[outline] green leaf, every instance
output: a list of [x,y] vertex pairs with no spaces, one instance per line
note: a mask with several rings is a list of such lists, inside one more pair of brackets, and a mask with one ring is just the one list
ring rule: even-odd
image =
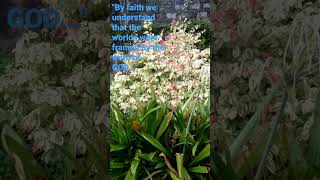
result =
[[187,171],[185,167],[182,167],[182,171],[183,177],[182,179],[187,180],[191,180],[191,178]]
[[181,110],[178,110],[174,112],[176,118],[175,125],[175,126],[179,133],[182,133],[183,131],[186,127],[185,120],[184,122],[183,114],[179,111]]
[[276,119],[273,121],[272,128],[269,135],[264,152],[263,153],[262,158],[260,162],[258,167],[257,172],[255,179],[257,180],[261,179],[263,175],[263,171],[265,163],[272,146],[274,137],[275,137],[278,127],[278,125],[280,122],[284,113],[285,108],[287,104],[288,98],[288,94],[285,90],[280,110],[277,115]]
[[148,116],[149,115],[153,112],[161,108],[161,106],[158,106],[150,110],[145,114],[141,120],[142,123]]
[[197,173],[205,173],[203,174],[209,173],[208,167],[204,166],[199,166],[195,167],[192,167],[188,169],[190,172]]
[[121,123],[119,123],[117,128],[114,128],[113,131],[117,131],[117,133],[119,137],[119,143],[121,143],[123,145],[128,145],[129,143],[129,142],[125,129]]
[[192,145],[192,143],[188,142],[182,142],[180,143],[179,143],[173,146],[174,147],[175,147],[183,145]]
[[144,168],[148,175],[148,178],[150,178],[150,180],[153,180],[152,176],[146,168],[144,166]]
[[167,169],[168,174],[170,175],[173,180],[183,180],[181,179],[174,174],[171,170]]
[[198,146],[200,143],[201,142],[196,142],[192,148],[192,156],[195,156],[196,151]]
[[183,172],[182,174],[183,170],[182,172],[183,164],[183,155],[185,154],[176,153],[176,157],[177,167],[178,173],[180,178],[183,178]]
[[190,166],[191,166],[197,163],[210,156],[210,144],[207,144],[203,150],[191,161]]
[[8,125],[4,125],[1,134],[2,143],[4,148],[10,157],[11,156],[15,161],[15,167],[19,176],[19,177],[23,178],[24,177],[27,179],[34,179],[38,176],[45,176],[43,168],[39,165],[33,156],[32,152],[24,145],[24,143],[17,133],[9,126]]
[[113,169],[118,169],[127,167],[127,165],[125,163],[121,162],[116,162],[112,160],[111,160],[110,164],[110,168]]
[[240,133],[233,142],[231,146],[230,147],[231,159],[233,159],[237,157],[242,151],[242,148],[247,142],[251,136],[251,133],[253,133],[260,119],[261,111],[259,110],[254,113],[254,114],[243,129],[242,129]]
[[159,169],[164,167],[165,165],[165,163],[164,162],[160,162],[156,164],[155,169]]
[[157,112],[156,110],[156,127],[159,127],[163,120],[164,116],[166,112],[167,107],[166,106],[165,104],[161,102],[160,107],[161,105],[161,110],[160,108]]
[[187,131],[188,130],[186,127],[186,130],[185,128],[179,138],[179,143],[186,144],[190,144],[188,143],[194,144],[195,142],[195,141],[189,132],[188,134]]
[[136,131],[138,134],[151,144],[155,147],[161,151],[166,155],[170,157],[171,156],[168,150],[164,148],[160,142],[155,138],[152,136],[151,136],[148,134],[141,132]]
[[133,176],[131,170],[128,170],[125,177],[125,180],[135,180],[136,179],[134,175]]
[[140,158],[150,162],[154,162],[154,157],[156,154],[156,152],[152,152],[152,153],[145,154],[145,153],[139,155]]
[[148,180],[148,179],[152,180],[152,177],[155,175],[163,172],[163,170],[158,170],[153,172],[149,175],[147,176],[149,177],[144,178],[144,180]]
[[186,101],[182,107],[182,112],[186,111],[185,110],[188,106],[192,100],[196,91],[195,89],[189,97],[187,101]]
[[130,169],[133,176],[135,176],[139,165],[141,160],[139,157],[139,153],[137,153],[134,158],[132,162],[131,163]]
[[172,111],[168,113],[162,122],[156,136],[156,137],[158,140],[167,128],[170,123],[171,120],[173,115],[173,112]]
[[[189,136],[188,136],[190,132],[190,128],[192,120],[192,117],[195,111],[195,105],[197,104],[193,104],[190,115],[188,121],[187,126],[185,130],[185,133],[183,133],[183,136],[180,136],[184,138],[184,142],[188,142],[186,141],[188,140],[193,143],[195,143],[192,136],[191,135]],[[187,146],[186,145],[186,144],[184,144],[183,148],[183,152],[184,154]],[[189,138],[190,136],[192,137],[190,138]],[[181,140],[180,142],[182,142]]]
[[270,102],[276,91],[275,87],[273,87],[273,90],[271,94],[269,94],[263,103],[261,103],[257,110],[243,129],[240,133],[236,138],[230,147],[230,155],[232,160],[238,157],[241,152],[242,152],[242,148],[247,142],[250,138],[251,136],[258,124],[261,119],[261,116],[265,108]]
[[111,147],[110,152],[120,151],[127,148],[127,145],[115,144],[110,144]]
[[111,104],[111,108],[113,112],[115,115],[116,119],[118,122],[122,122],[123,123],[124,116],[121,111],[116,105],[116,104],[112,102]]

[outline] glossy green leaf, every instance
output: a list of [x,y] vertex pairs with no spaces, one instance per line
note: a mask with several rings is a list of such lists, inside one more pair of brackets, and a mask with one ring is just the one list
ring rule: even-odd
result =
[[142,123],[151,113],[152,113],[157,110],[161,108],[161,106],[158,106],[150,110],[145,114],[141,120]]
[[195,156],[195,154],[197,150],[197,148],[200,143],[201,142],[197,142],[193,145],[192,150],[192,156]]
[[110,144],[111,150],[110,148],[110,152],[120,151],[127,148],[127,145],[115,144]]
[[169,170],[167,170],[168,173],[172,179],[173,180],[183,180],[180,178],[171,171]]
[[178,110],[174,112],[175,118],[176,116],[175,125],[176,129],[180,132],[178,133],[182,133],[183,131],[186,127],[185,120],[184,122],[183,114]]
[[183,154],[177,153],[176,152],[176,156],[177,168],[179,176],[181,179],[183,176],[183,169],[182,171],[183,167]]
[[131,170],[128,170],[125,177],[125,180],[135,180],[136,178],[134,175],[133,176]]
[[111,160],[110,164],[110,168],[112,169],[116,169],[128,167],[126,166],[128,165],[122,162],[116,162],[112,160]]
[[181,179],[186,180],[191,180],[191,178],[188,172],[185,167],[182,167],[182,170],[183,178]]
[[133,176],[135,176],[139,165],[141,160],[139,157],[139,154],[137,153],[134,158],[132,162],[131,163],[130,169]]
[[136,131],[138,134],[151,144],[165,154],[165,155],[170,156],[171,156],[168,150],[164,148],[160,142],[155,138],[151,136],[148,134],[141,132]]
[[197,156],[191,161],[190,166],[191,166],[201,161],[210,156],[210,144],[207,144]]
[[194,167],[188,168],[189,171],[193,173],[205,173],[203,174],[209,173],[208,167],[204,166],[196,166],[198,167]]
[[151,152],[153,153],[149,153],[147,154],[143,153],[139,155],[140,158],[150,162],[154,162],[154,158],[156,154],[156,152]]
[[182,107],[182,111],[184,112],[185,110],[191,102],[192,101],[196,91],[194,90],[191,94],[188,99],[184,104]]
[[164,133],[168,126],[172,118],[173,114],[172,110],[171,112],[169,112],[163,120],[161,124],[157,133],[156,138],[159,139],[163,133]]

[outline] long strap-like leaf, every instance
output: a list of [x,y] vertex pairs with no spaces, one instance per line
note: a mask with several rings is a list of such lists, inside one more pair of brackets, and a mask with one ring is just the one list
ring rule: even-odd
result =
[[273,87],[273,91],[267,97],[265,101],[261,103],[257,110],[246,125],[234,141],[230,147],[230,152],[231,160],[233,160],[235,159],[241,154],[242,148],[247,142],[251,136],[261,119],[261,115],[265,109],[266,106],[268,106],[272,99],[274,95],[277,90],[277,87]]
[[263,173],[262,170],[263,172],[264,165],[267,158],[269,152],[272,146],[273,140],[276,133],[277,128],[280,121],[284,112],[285,107],[287,103],[288,97],[288,96],[287,92],[285,92],[281,107],[280,111],[279,111],[275,120],[273,124],[272,129],[269,136],[266,147],[263,154],[262,159],[259,164],[259,165],[255,179],[256,180],[260,180],[261,177]]

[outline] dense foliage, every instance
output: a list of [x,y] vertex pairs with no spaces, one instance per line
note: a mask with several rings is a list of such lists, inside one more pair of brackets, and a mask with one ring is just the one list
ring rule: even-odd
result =
[[[126,72],[117,72],[111,84],[111,93],[112,111],[110,125],[111,166],[111,179],[175,179],[179,180],[186,179],[209,179],[209,158],[210,154],[209,125],[209,51],[207,46],[203,51],[196,46],[203,31],[199,31],[199,25],[189,29],[191,22],[173,22],[170,27],[170,33],[164,34],[165,28],[161,32],[154,30],[149,21],[145,23],[143,35],[157,35],[159,39],[146,41],[139,40],[133,43],[137,45],[165,45],[165,50],[133,51],[129,53],[136,55],[140,53],[141,57],[140,61],[125,61],[131,68]],[[115,55],[122,55],[127,52],[116,52]]]
[[195,178],[202,179],[207,179],[209,176],[210,161],[209,160],[210,153],[209,126],[209,109],[207,105],[199,99],[196,100],[192,97],[197,95],[193,93],[186,102],[178,108],[174,110],[168,108],[168,103],[157,103],[155,93],[153,98],[138,109],[127,114],[123,114],[119,108],[114,104],[112,106],[112,111],[110,131],[111,159],[111,175],[112,179],[169,179],[190,180]]
[[[220,165],[215,172],[216,178],[248,179],[264,177],[266,179],[312,179],[312,177],[319,177],[319,140],[318,114],[319,110],[315,100],[319,90],[319,50],[320,6],[319,1],[280,0],[270,1],[230,1],[217,1],[212,18],[214,27],[213,56],[214,71],[211,75],[213,80],[214,92],[213,96],[214,100],[213,134],[212,138],[216,153],[219,152],[222,157],[221,161],[216,159],[214,166]],[[225,163],[223,167],[220,163]]]
[[[191,32],[186,32],[186,24],[177,22],[172,24],[172,33],[168,34],[165,40],[158,38],[157,40],[143,41],[138,41],[134,43],[151,46],[160,45],[164,46],[166,50],[159,50],[159,51],[152,49],[148,51],[137,50],[129,53],[136,55],[141,54],[141,60],[137,61],[127,61],[126,63],[130,65],[129,75],[127,72],[117,72],[111,85],[111,100],[115,102],[119,105],[121,109],[125,110],[129,108],[138,109],[137,104],[151,100],[151,91],[150,86],[154,87],[158,102],[164,102],[169,101],[172,109],[176,107],[183,101],[185,101],[195,88],[201,86],[203,91],[199,95],[199,99],[204,100],[208,98],[209,90],[209,49],[201,50],[197,49],[195,45],[198,41],[200,34],[195,34]],[[144,33],[147,35],[154,35],[151,28]],[[145,24],[145,28],[149,28],[149,24]],[[160,34],[158,37],[162,37]],[[122,52],[118,52],[120,55]]]
[[[1,101],[0,112],[1,148],[7,155],[10,163],[14,162],[16,172],[20,179],[37,179],[42,178],[65,179],[105,179],[108,167],[105,162],[107,162],[108,152],[107,144],[106,103],[107,96],[106,91],[107,76],[106,71],[106,61],[108,56],[109,42],[109,30],[105,15],[109,14],[105,10],[96,15],[88,14],[92,17],[86,17],[92,22],[82,21],[80,29],[67,29],[64,33],[59,29],[52,31],[45,30],[34,32],[26,32],[19,40],[13,53],[14,58],[5,68],[1,67],[0,86]],[[83,2],[74,0],[50,2],[63,12],[64,20],[70,22]],[[103,1],[99,4],[87,3],[90,13],[94,13],[91,8],[99,8],[107,2]],[[9,175],[3,173],[3,177]]]
[[[96,107],[91,109],[91,113],[82,110],[82,113],[89,115],[88,118],[94,120],[92,123],[98,125],[103,123],[104,110],[103,93],[98,91],[105,88],[105,76],[104,60],[100,53],[106,48],[107,40],[103,32],[103,22],[101,23],[83,23],[79,32],[69,33],[63,44],[54,44],[49,42],[41,41],[40,36],[35,33],[27,33],[18,43],[15,52],[15,64],[6,75],[1,77],[1,82],[0,89],[4,96],[7,104],[13,113],[21,117],[17,122],[10,122],[18,126],[19,130],[28,135],[28,139],[33,143],[34,151],[49,151],[52,147],[51,143],[62,144],[69,141],[63,137],[71,132],[71,141],[80,141],[77,137],[81,130],[81,123],[75,113],[68,110],[62,111],[59,109],[76,103],[79,109],[84,109],[89,106]],[[78,153],[84,153],[82,147],[78,147]],[[47,140],[51,138],[51,142]]]

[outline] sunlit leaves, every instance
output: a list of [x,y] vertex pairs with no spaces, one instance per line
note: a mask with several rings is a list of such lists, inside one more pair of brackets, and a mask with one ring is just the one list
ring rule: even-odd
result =
[[[198,108],[202,105],[206,106],[207,102],[199,101],[197,106],[195,100],[190,99],[182,112],[181,106],[174,111],[166,106],[166,104],[159,104],[151,101],[143,106],[139,110],[132,114],[122,114],[115,105],[112,108],[111,128],[110,129],[112,133],[110,138],[112,154],[112,162],[111,171],[114,176],[118,175],[122,172],[126,173],[125,179],[131,179],[143,177],[147,179],[156,179],[158,176],[162,178],[166,176],[179,180],[186,179],[192,179],[197,174],[204,177],[208,177],[209,168],[208,164],[210,152],[209,140],[209,126],[207,126],[209,120],[208,116],[207,108]],[[123,139],[128,139],[128,144],[123,144]],[[149,129],[157,129],[154,133]],[[135,156],[132,152],[136,152]],[[183,114],[187,115],[184,118]],[[190,129],[187,131],[187,126]],[[194,107],[194,113],[192,110]]]

